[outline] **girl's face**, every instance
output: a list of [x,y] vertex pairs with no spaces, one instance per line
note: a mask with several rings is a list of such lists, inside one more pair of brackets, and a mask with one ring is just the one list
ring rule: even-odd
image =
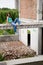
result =
[[10,16],[9,12],[8,15],[9,16]]

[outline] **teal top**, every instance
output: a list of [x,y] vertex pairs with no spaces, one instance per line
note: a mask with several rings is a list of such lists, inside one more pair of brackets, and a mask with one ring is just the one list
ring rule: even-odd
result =
[[11,23],[13,21],[12,18],[8,17],[8,22]]

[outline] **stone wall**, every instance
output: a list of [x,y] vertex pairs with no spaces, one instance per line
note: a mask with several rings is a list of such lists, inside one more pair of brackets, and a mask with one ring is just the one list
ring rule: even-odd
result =
[[19,35],[4,35],[0,36],[0,42],[5,42],[14,41],[18,41],[19,39]]
[[36,15],[37,5],[37,0],[20,0],[20,18],[24,18],[31,19],[36,19]]

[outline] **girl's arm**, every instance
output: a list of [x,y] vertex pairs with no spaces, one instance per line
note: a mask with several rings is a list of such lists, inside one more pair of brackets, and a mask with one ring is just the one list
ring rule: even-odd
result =
[[7,15],[6,23],[8,24],[8,17]]

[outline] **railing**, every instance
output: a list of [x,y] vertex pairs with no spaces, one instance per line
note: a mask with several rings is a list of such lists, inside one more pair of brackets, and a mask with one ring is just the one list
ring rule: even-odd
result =
[[[17,28],[17,29],[28,28],[34,28],[35,26],[35,28],[39,27],[43,27],[43,22],[30,22],[28,23],[21,23],[20,25],[16,24]],[[0,24],[0,29],[12,29],[14,27],[10,25],[12,24]]]

